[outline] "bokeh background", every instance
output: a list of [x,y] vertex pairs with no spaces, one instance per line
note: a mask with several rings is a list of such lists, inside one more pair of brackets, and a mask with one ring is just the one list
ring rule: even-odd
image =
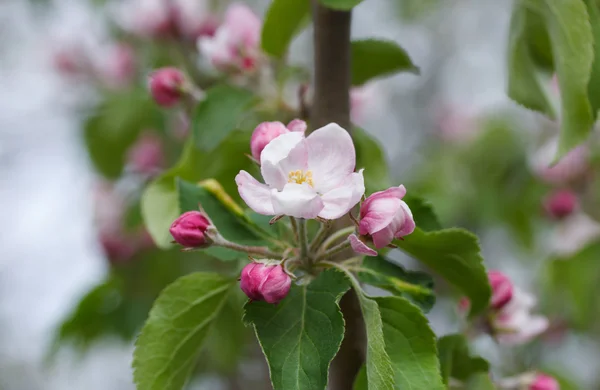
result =
[[[42,1],[6,0],[0,1],[0,271],[0,390],[133,389],[130,369],[133,339],[157,291],[177,276],[200,266],[176,251],[156,251],[140,224],[139,195],[149,177],[173,164],[187,130],[175,112],[165,116],[145,97],[144,78],[155,66],[181,62],[181,56],[166,46],[128,40],[115,26],[117,1],[51,0]],[[380,142],[395,179],[432,202],[445,226],[464,226],[479,234],[487,266],[506,272],[519,287],[538,295],[540,311],[551,319],[551,329],[538,341],[519,348],[498,347],[488,338],[480,338],[473,346],[503,374],[514,374],[535,367],[561,376],[567,389],[600,389],[598,371],[600,359],[597,292],[600,279],[600,232],[594,148],[594,140],[568,157],[567,163],[548,171],[558,125],[511,102],[506,95],[508,35],[512,1],[487,0],[366,0],[354,10],[352,37],[380,37],[394,40],[404,47],[421,70],[420,76],[407,73],[376,81],[352,93],[352,119]],[[220,348],[208,347],[190,389],[219,389],[266,388],[267,373],[254,344],[239,351],[248,330],[226,322],[233,337],[213,335]],[[101,160],[105,171],[113,173],[111,142],[103,143],[90,159],[90,126],[110,128],[121,116],[150,150],[158,143],[164,157],[149,161],[150,171],[135,172],[133,152],[128,144],[129,166],[119,178],[104,179],[95,166]],[[456,310],[457,297],[439,284],[440,298],[429,316],[437,335],[458,331],[461,325]],[[553,191],[566,189],[577,196],[575,211],[560,219],[543,208]],[[309,27],[292,43],[290,62],[311,72],[311,31]],[[100,80],[80,76],[68,57],[81,48],[92,54],[102,70]],[[119,52],[122,41],[133,46],[134,81],[127,80],[128,61]],[[549,74],[546,87],[556,104],[561,96]],[[261,17],[269,1],[247,1]],[[411,268],[420,266],[397,254],[395,258]],[[107,94],[113,106],[98,109]],[[218,2],[216,10],[223,10],[228,2]],[[149,120],[154,115],[162,116],[158,122]],[[114,228],[115,219],[126,225]],[[121,114],[119,108],[138,114]],[[125,244],[114,236],[127,237]]]

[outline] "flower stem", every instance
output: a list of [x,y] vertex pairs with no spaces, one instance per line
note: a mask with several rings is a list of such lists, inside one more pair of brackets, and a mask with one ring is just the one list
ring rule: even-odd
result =
[[335,232],[326,239],[320,249],[319,252],[323,252],[324,251],[328,248],[336,241],[341,238],[344,238],[349,235],[355,231],[355,227],[354,226],[350,226],[339,230]]
[[298,238],[300,250],[300,259],[303,261],[308,261],[308,243],[307,234],[306,219],[299,219],[298,224]]
[[290,221],[292,230],[294,235],[294,239],[297,244],[299,239],[298,225],[296,220],[294,217],[290,217]]
[[324,260],[328,259],[337,254],[345,250],[350,247],[350,243],[349,240],[346,240],[329,249],[324,252],[317,257],[317,261]]
[[328,222],[322,224],[318,232],[311,243],[309,251],[312,253],[316,251],[326,237],[332,225]]
[[247,246],[231,242],[223,238],[223,239],[214,242],[216,246],[223,247],[237,251],[246,253],[249,255],[256,255],[263,256],[267,258],[276,259],[282,259],[284,255],[271,251],[268,247],[252,246]]

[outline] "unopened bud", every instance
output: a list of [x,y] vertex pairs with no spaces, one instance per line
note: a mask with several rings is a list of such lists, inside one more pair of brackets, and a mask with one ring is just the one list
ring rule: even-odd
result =
[[176,242],[186,247],[204,247],[209,245],[212,243],[212,239],[207,235],[207,230],[213,225],[210,221],[202,212],[196,211],[188,211],[183,214],[174,221],[170,228],[170,232]]
[[170,107],[179,102],[185,93],[185,86],[186,80],[184,74],[179,69],[172,67],[167,67],[156,70],[152,73],[149,80],[149,87],[154,100],[161,106],[166,107]]
[[570,215],[574,211],[578,204],[578,200],[576,195],[573,191],[566,189],[559,190],[552,193],[547,196],[544,201],[544,208],[549,216],[555,219],[562,219]]
[[488,272],[488,277],[492,292],[491,302],[490,303],[492,308],[496,310],[500,309],[508,304],[511,300],[513,296],[513,285],[510,279],[504,274],[498,271],[493,270]]
[[253,132],[250,143],[252,156],[258,161],[260,161],[260,157],[263,149],[274,139],[281,135],[290,132],[282,122],[263,122],[257,126]]
[[535,376],[529,385],[527,390],[560,390],[560,386],[556,379],[546,374],[539,373],[535,375]]
[[286,297],[290,290],[291,286],[291,277],[286,272],[283,267],[278,261],[268,260],[260,260],[247,265],[242,269],[240,287],[245,294],[252,300],[259,301],[264,301],[268,303],[274,304],[278,303]]

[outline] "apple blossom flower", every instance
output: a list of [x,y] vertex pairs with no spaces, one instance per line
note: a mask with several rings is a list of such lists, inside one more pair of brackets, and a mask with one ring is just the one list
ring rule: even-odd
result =
[[157,135],[150,133],[144,133],[128,151],[128,162],[132,169],[136,172],[152,175],[160,171],[164,163],[164,156],[161,139]]
[[580,250],[588,244],[600,237],[600,223],[581,212],[576,212],[570,217],[565,219],[557,226],[550,239],[548,245],[553,253],[562,256],[567,256],[575,253]]
[[371,248],[364,242],[355,234],[351,234],[348,238],[350,243],[351,247],[355,253],[364,255],[369,256],[377,256],[378,252]]
[[[486,322],[492,335],[502,344],[523,344],[542,333],[549,327],[548,319],[543,316],[530,314],[536,302],[534,297],[514,286],[510,279],[500,271],[489,271],[488,276],[492,291],[489,310],[487,314]],[[464,296],[459,302],[459,313],[466,313],[470,305],[470,301]]]
[[187,247],[204,247],[209,245],[212,243],[212,239],[208,236],[207,232],[212,225],[211,221],[201,212],[197,211],[189,211],[184,213],[173,222],[169,230],[175,241],[181,245]]
[[386,190],[377,192],[369,196],[361,205],[360,211],[359,234],[372,236],[373,242],[376,248],[383,248],[390,244],[394,238],[400,238],[413,232],[415,228],[415,223],[410,209],[406,203],[401,200],[406,194],[405,186],[401,185],[398,187],[393,187]]
[[279,261],[267,260],[259,260],[246,265],[241,272],[240,287],[245,294],[252,300],[257,301],[264,301],[268,303],[274,304],[278,303],[286,297],[290,290],[291,286],[291,277],[286,272],[284,268]]
[[249,7],[242,3],[233,3],[228,8],[225,14],[224,21],[218,28],[213,37],[201,37],[198,41],[199,51],[210,60],[213,65],[220,70],[235,69],[233,70],[252,71],[255,69],[260,56],[260,37],[262,26],[262,22],[253,12]]
[[128,44],[119,43],[108,48],[100,63],[98,72],[106,84],[114,88],[126,86],[132,82],[136,72],[136,62],[135,55],[132,48]]
[[547,214],[554,219],[562,219],[572,214],[578,204],[577,195],[572,190],[566,189],[558,190],[551,193],[545,198],[543,204]]
[[306,138],[302,132],[290,132],[279,136],[271,141],[263,150],[260,156],[261,172],[266,184],[261,184],[246,171],[242,171],[235,177],[240,195],[250,208],[262,215],[284,215],[308,219],[319,217],[326,219],[336,219],[344,215],[359,202],[365,190],[362,171],[354,172],[356,161],[355,149],[350,135],[337,124],[331,123],[315,131]]
[[291,131],[297,131],[303,133],[307,129],[306,122],[296,119],[289,123],[287,127],[280,122],[263,122],[256,127],[252,135],[250,143],[252,155],[256,161],[260,161],[260,156],[262,151],[268,143],[280,135],[288,133]]
[[559,185],[571,182],[585,177],[589,170],[590,166],[588,158],[589,152],[586,146],[580,146],[573,149],[564,156],[554,165],[552,164],[558,149],[558,139],[554,138],[539,149],[532,157],[530,162],[533,172],[543,180],[551,184]]
[[528,384],[527,390],[560,390],[560,385],[556,379],[548,375],[541,373],[537,373],[531,379]]
[[179,102],[184,95],[186,80],[184,74],[179,69],[172,67],[165,67],[157,70],[152,73],[149,79],[149,89],[155,101],[161,106],[166,107],[170,107]]

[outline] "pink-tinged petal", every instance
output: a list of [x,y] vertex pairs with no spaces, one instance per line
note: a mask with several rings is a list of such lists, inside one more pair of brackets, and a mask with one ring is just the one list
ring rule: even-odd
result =
[[277,137],[267,144],[262,151],[260,161],[262,166],[267,161],[272,163],[274,165],[278,165],[281,160],[285,159],[296,146],[297,145],[304,140],[304,135],[299,132],[288,132],[290,133],[283,134]]
[[369,247],[363,242],[354,234],[351,234],[348,238],[348,239],[353,250],[358,254],[360,254],[368,256],[377,256],[377,251]]
[[369,208],[371,203],[377,200],[384,198],[393,198],[402,199],[406,193],[406,189],[403,184],[397,187],[392,187],[387,189],[383,191],[379,191],[372,194],[363,202],[361,209],[361,218],[363,217],[362,212],[366,212]]
[[235,42],[243,44],[250,47],[257,46],[260,41],[260,34],[262,26],[262,22],[252,10],[246,5],[240,2],[236,2],[231,4],[226,11],[224,19],[224,26],[231,32],[232,38]]
[[317,217],[323,208],[323,203],[319,195],[307,184],[287,183],[282,191],[271,190],[271,196],[275,215],[286,215],[300,218],[311,219]]
[[331,123],[315,131],[306,138],[308,153],[308,167],[313,173],[314,187],[318,192],[323,194],[338,186],[348,175],[354,171],[356,162],[355,148],[351,138],[347,131],[335,123]]
[[365,201],[361,206],[361,219],[359,225],[359,233],[363,235],[368,234],[373,234],[385,228],[391,223],[401,206],[402,201],[395,197],[382,197],[374,201],[369,202]]
[[403,222],[400,228],[396,232],[395,237],[400,238],[413,233],[416,226],[412,213],[408,205],[403,201],[401,201],[401,207],[400,212],[402,212],[403,216],[402,220]]
[[284,159],[280,160],[279,165],[280,169],[286,174],[288,174],[293,171],[300,170],[304,172],[308,170],[308,155],[307,146],[305,140],[303,140],[296,145],[288,154]]
[[510,331],[505,333],[501,333],[497,335],[497,339],[501,344],[512,345],[517,345],[527,343],[547,330],[549,323],[548,318],[541,316],[528,316],[526,321],[521,322],[520,327],[514,328],[514,331]]
[[373,234],[372,236],[375,247],[378,249],[384,248],[392,242],[394,238],[394,231],[391,227],[387,227]]
[[267,215],[275,215],[269,187],[259,182],[246,171],[240,171],[240,172],[235,179],[241,197],[251,209],[260,214]]
[[365,190],[363,173],[363,169],[357,173],[350,174],[344,181],[341,186],[331,190],[323,195],[321,197],[324,204],[323,210],[319,213],[319,217],[326,219],[336,219],[348,213],[360,200]]
[[285,185],[288,181],[288,177],[282,170],[279,165],[275,165],[269,161],[264,161],[261,165],[261,173],[266,184],[272,188],[276,188],[278,190],[282,190]]
[[287,126],[288,130],[296,132],[300,132],[304,133],[307,129],[307,125],[305,121],[299,119],[295,119],[290,122],[289,122]]

